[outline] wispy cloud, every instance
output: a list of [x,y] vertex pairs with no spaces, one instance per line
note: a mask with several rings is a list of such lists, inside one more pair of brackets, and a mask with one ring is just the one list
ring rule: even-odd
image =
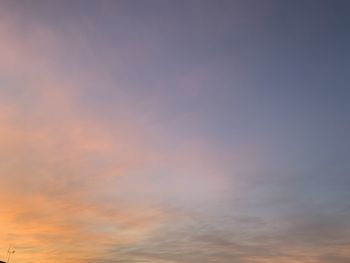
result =
[[[38,34],[35,45],[22,45],[24,38],[10,20],[5,20],[1,27],[3,39],[0,48],[1,55],[4,59],[0,65],[2,74],[1,79],[6,82],[1,91],[1,116],[0,141],[2,162],[0,173],[2,190],[1,205],[1,244],[14,244],[19,250],[15,260],[23,262],[43,261],[48,262],[56,262],[64,257],[65,262],[85,262],[91,258],[103,256],[110,246],[133,244],[147,239],[154,230],[172,217],[172,206],[182,206],[187,200],[189,205],[211,199],[223,189],[224,182],[218,171],[209,160],[213,153],[195,145],[189,145],[185,148],[177,147],[170,151],[164,148],[160,142],[157,147],[150,131],[137,128],[139,124],[133,122],[134,116],[129,114],[128,118],[115,119],[110,123],[96,118],[83,111],[79,103],[79,94],[86,79],[68,77],[49,59],[56,57],[58,50],[69,47],[57,45],[55,38],[60,37],[44,28],[30,28],[28,32],[47,32]],[[47,56],[51,49],[56,51],[55,56]]]
[[349,42],[340,32],[343,19],[340,13],[328,14],[323,1],[318,10],[313,4],[299,2],[293,9],[291,3],[248,1],[183,1],[149,1],[145,3],[130,1],[75,2],[31,1],[24,3],[7,1],[0,3],[0,205],[0,252],[12,244],[16,250],[12,263],[52,262],[77,263],[95,262],[194,263],[198,262],[245,263],[341,263],[349,261],[349,200],[347,120],[349,108],[342,88],[348,79],[341,75],[345,67],[332,68],[328,65],[345,65],[344,54],[329,55]]

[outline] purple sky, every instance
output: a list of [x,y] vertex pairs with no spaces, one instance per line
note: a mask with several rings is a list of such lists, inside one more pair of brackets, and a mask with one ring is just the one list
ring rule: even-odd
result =
[[244,0],[204,0],[52,1],[16,1],[0,0],[0,139],[0,251],[5,255],[9,244],[17,250],[10,262],[117,263],[341,263],[350,262],[350,139],[349,69],[350,65],[350,2],[345,0],[326,1],[302,0]]

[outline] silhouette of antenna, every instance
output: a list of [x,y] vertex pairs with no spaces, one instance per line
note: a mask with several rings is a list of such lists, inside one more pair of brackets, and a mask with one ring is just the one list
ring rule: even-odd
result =
[[6,262],[9,263],[10,261],[11,255],[15,253],[15,249],[10,245],[7,252],[7,258]]

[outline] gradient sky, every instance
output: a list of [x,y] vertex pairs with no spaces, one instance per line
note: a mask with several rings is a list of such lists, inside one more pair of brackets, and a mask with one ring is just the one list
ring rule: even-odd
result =
[[275,0],[243,0],[219,1],[193,0],[63,1],[57,0],[19,1],[1,0],[0,8],[0,259],[4,259],[9,244],[17,248],[11,263],[207,263],[350,263],[350,72],[350,1],[344,0]]

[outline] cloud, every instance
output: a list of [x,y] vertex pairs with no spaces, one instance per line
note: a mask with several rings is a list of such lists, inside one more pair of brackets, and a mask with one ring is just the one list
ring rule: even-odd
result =
[[[112,123],[90,114],[81,103],[84,92],[84,84],[100,77],[95,75],[84,78],[79,74],[73,77],[56,64],[55,60],[67,47],[58,34],[44,27],[32,23],[25,30],[8,17],[0,27],[0,32],[4,40],[0,44],[0,55],[4,58],[0,64],[2,86],[0,97],[0,138],[1,158],[0,177],[2,190],[0,202],[0,244],[14,244],[18,251],[13,261],[27,263],[38,261],[53,262],[86,262],[95,258],[103,258],[110,247],[135,244],[147,240],[157,228],[172,221],[178,207],[187,205],[189,209],[202,202],[209,202],[220,196],[225,184],[222,168],[214,162],[215,152],[196,142],[184,147],[177,146],[169,151],[162,141],[155,138],[151,130],[139,124],[139,117],[130,112],[123,116],[116,115]],[[33,32],[35,40],[23,45],[24,38]]]
[[2,191],[0,200],[1,220],[1,244],[13,244],[18,250],[15,261],[32,262],[36,261],[55,262],[63,256],[66,262],[78,262],[86,257],[93,257],[112,244],[136,242],[146,237],[153,228],[167,217],[166,211],[143,204],[122,203],[117,199],[107,196],[112,192],[107,192],[103,189],[114,177],[130,175],[134,169],[147,163],[149,159],[145,153],[146,143],[142,143],[142,131],[135,132],[127,129],[127,123],[120,123],[120,127],[112,130],[106,125],[79,112],[74,97],[74,91],[79,83],[79,79],[70,80],[49,64],[48,59],[30,46],[21,45],[23,40],[14,31],[9,21],[0,27],[3,38],[0,47],[0,53],[4,60],[0,63],[1,77],[5,82],[1,89],[1,100],[0,113],[1,125],[0,130],[1,162],[0,175]]
[[[319,164],[319,156],[307,159],[315,150],[308,150],[317,140],[299,150],[301,133],[290,135],[302,126],[288,130],[295,120],[274,113],[285,109],[280,105],[291,92],[279,97],[272,86],[265,95],[254,87],[260,79],[267,83],[266,72],[271,73],[276,65],[266,71],[264,57],[259,55],[274,40],[257,41],[271,20],[269,14],[278,11],[278,7],[263,4],[235,6],[228,2],[213,7],[209,2],[198,8],[194,1],[185,8],[174,1],[171,7],[161,4],[156,11],[168,19],[154,20],[153,8],[128,5],[122,1],[118,4],[103,3],[101,9],[87,8],[92,14],[75,13],[79,8],[63,4],[59,12],[53,12],[52,3],[32,6],[32,2],[21,8],[3,4],[0,21],[0,159],[0,245],[13,244],[17,250],[13,262],[109,263],[113,262],[192,263],[198,262],[287,263],[345,262],[349,257],[349,208],[344,202],[348,194],[346,164],[333,169],[339,162]],[[311,166],[326,168],[327,172],[338,171],[334,176],[318,176]],[[278,105],[278,109],[266,107],[267,102]],[[263,43],[264,47],[254,46],[255,42]]]

